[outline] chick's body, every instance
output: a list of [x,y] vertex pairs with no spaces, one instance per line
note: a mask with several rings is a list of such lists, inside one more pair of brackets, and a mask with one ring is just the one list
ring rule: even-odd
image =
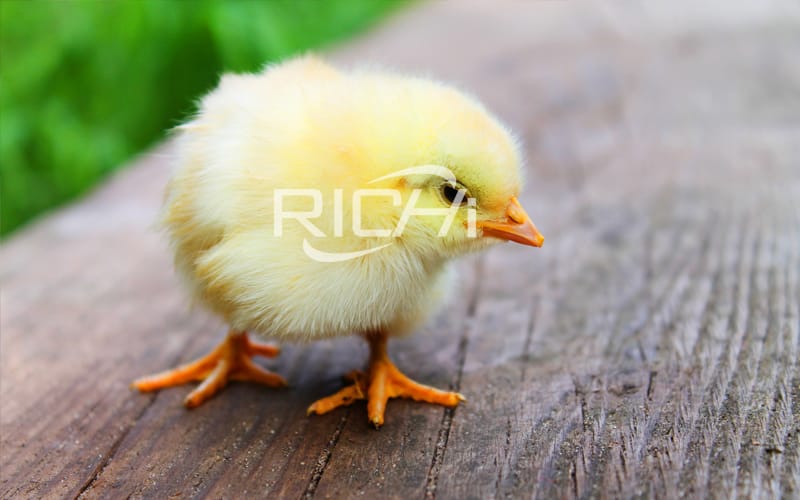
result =
[[[488,124],[502,149],[504,134],[477,106],[450,89],[427,81],[368,74],[343,74],[315,59],[304,58],[257,75],[225,76],[219,88],[204,99],[199,116],[181,132],[178,169],[167,193],[165,224],[175,247],[177,265],[198,298],[228,321],[233,328],[291,340],[305,340],[382,330],[394,334],[407,333],[436,309],[449,287],[452,274],[446,270],[448,256],[430,247],[418,248],[401,241],[366,257],[335,263],[313,261],[302,251],[304,238],[313,237],[302,225],[285,220],[281,237],[274,234],[274,189],[319,188],[323,199],[323,215],[313,223],[332,236],[333,188],[343,189],[343,200],[356,189],[371,187],[369,181],[438,156],[440,134],[448,122],[468,120],[482,121],[481,135]],[[355,238],[350,224],[343,224],[343,237],[317,239],[325,251],[350,251],[383,243],[383,238]],[[370,217],[377,227],[391,228],[397,217],[390,213]],[[398,132],[416,137],[397,137]],[[446,101],[459,101],[457,108]]]
[[[313,57],[304,57],[268,68],[260,74],[224,76],[216,89],[204,98],[196,118],[180,127],[175,172],[167,190],[163,222],[174,249],[176,267],[197,300],[229,322],[232,332],[255,332],[270,338],[301,341],[356,334],[381,338],[385,349],[385,337],[410,333],[438,307],[453,287],[453,275],[448,266],[451,258],[504,239],[532,238],[535,230],[516,201],[520,183],[519,157],[511,136],[478,103],[449,87],[428,80],[369,72],[342,72]],[[423,193],[414,201],[418,207],[449,207],[442,195],[442,178],[423,174],[397,175],[409,167],[441,165],[453,173],[458,183],[477,203],[477,223],[485,223],[483,237],[467,237],[467,212],[461,208],[447,235],[437,236],[444,216],[411,217],[401,235],[363,235],[351,222],[355,213],[361,228],[395,229],[414,190]],[[277,232],[276,203],[280,200],[285,211],[307,212],[319,209],[312,221],[316,231],[293,219],[283,219]],[[331,255],[382,248],[362,256],[333,262],[310,258],[307,246]],[[362,197],[359,211],[352,194],[367,188],[390,189],[399,199],[385,195]],[[316,190],[319,195],[304,194],[280,195],[280,190]],[[524,221],[527,236],[507,236],[520,233]],[[368,390],[369,379],[361,382]]]

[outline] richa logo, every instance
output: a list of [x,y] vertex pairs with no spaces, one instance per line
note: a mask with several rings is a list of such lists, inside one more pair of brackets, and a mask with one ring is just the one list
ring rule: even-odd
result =
[[[467,208],[467,235],[471,238],[477,237],[476,222],[476,199],[467,196],[466,190],[459,187],[454,174],[445,167],[437,165],[424,165],[401,170],[370,180],[368,185],[388,179],[417,175],[435,176],[441,178],[457,192],[449,207],[441,208],[417,208],[416,204],[422,192],[421,188],[413,188],[395,228],[368,229],[362,228],[362,199],[370,197],[383,197],[391,199],[393,206],[398,207],[402,205],[402,193],[395,189],[379,188],[367,188],[355,190],[352,195],[352,233],[359,237],[367,238],[380,237],[384,238],[401,236],[411,216],[445,216],[437,237],[444,237],[448,232],[460,208]],[[329,237],[310,220],[322,216],[323,204],[323,193],[317,189],[275,189],[273,198],[274,208],[274,236],[279,237],[283,236],[284,221],[292,219],[298,222],[314,237],[322,238]],[[393,242],[362,250],[349,252],[327,252],[316,248],[304,237],[303,242],[303,252],[314,261],[331,263],[347,261],[379,251],[393,244]],[[333,237],[342,237],[344,224],[343,205],[343,189],[333,189],[334,226]],[[313,200],[313,209],[306,211],[288,211],[284,209],[284,200],[290,197],[305,197]]]

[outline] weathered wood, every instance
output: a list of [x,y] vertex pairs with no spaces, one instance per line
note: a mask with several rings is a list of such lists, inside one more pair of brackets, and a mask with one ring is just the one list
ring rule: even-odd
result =
[[367,348],[354,339],[285,348],[280,357],[264,363],[288,378],[293,387],[280,391],[236,383],[195,411],[180,406],[189,387],[141,396],[126,387],[133,378],[204,354],[224,333],[223,324],[200,310],[188,311],[163,241],[150,229],[168,171],[169,143],[144,157],[83,201],[45,218],[0,246],[0,497],[265,496],[486,498],[491,497],[794,497],[800,494],[800,164],[800,10],[794,3],[707,2],[691,11],[668,3],[456,2],[419,4],[354,44],[335,51],[333,58],[343,62],[369,60],[458,82],[481,97],[518,132],[526,146],[530,180],[522,201],[548,239],[541,252],[509,245],[463,261],[460,297],[417,335],[391,343],[390,350],[401,368],[423,382],[461,389],[469,401],[454,411],[405,401],[390,401],[386,426],[377,432],[367,426],[363,403],[320,417],[305,417],[306,405],[340,386],[339,375],[365,361]]

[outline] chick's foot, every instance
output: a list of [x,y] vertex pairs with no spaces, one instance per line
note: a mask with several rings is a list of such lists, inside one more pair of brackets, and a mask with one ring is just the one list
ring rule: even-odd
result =
[[369,421],[377,428],[383,425],[386,406],[389,399],[401,397],[448,407],[454,407],[465,400],[464,396],[455,392],[444,391],[415,382],[399,371],[389,358],[386,349],[386,336],[369,338],[371,352],[368,372],[354,371],[344,376],[352,383],[334,394],[316,401],[308,408],[307,413],[325,414],[341,406],[347,406],[358,400],[367,400],[367,409]]
[[142,392],[148,392],[193,381],[203,381],[200,385],[187,396],[183,403],[190,409],[198,406],[225,387],[229,380],[250,381],[273,387],[283,387],[287,385],[284,378],[255,364],[251,358],[256,355],[275,357],[280,353],[279,348],[251,341],[245,332],[230,331],[223,342],[207,355],[190,363],[150,376],[140,378],[133,382],[132,386]]

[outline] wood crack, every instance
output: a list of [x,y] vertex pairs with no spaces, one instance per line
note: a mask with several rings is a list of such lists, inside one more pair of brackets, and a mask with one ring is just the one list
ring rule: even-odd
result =
[[[469,300],[466,315],[466,324],[458,346],[457,357],[457,369],[450,390],[459,391],[469,342],[469,333],[472,327],[472,320],[474,319],[481,288],[481,280],[484,270],[484,257],[480,257],[475,265],[476,283]],[[425,498],[434,499],[436,495],[437,484],[448,442],[454,414],[457,408],[446,408],[443,413],[442,420],[438,434],[433,456],[426,481],[425,490]]]
[[[154,404],[160,393],[158,392],[149,394],[139,394],[150,398],[140,411],[136,413],[132,421],[115,441],[111,445],[102,462],[95,467],[89,477],[82,485],[74,498],[81,498],[90,490],[103,473],[103,472],[115,457],[121,445],[124,440],[134,428],[145,414]],[[172,366],[176,365],[184,358],[186,350],[182,350],[174,356],[174,357],[168,365]]]
[[105,469],[113,459],[122,443],[129,434],[148,410],[154,403],[159,394],[151,394],[147,402],[135,416],[133,420],[112,444],[104,458],[94,469],[89,477],[80,488],[74,498],[83,498],[87,492],[95,483],[102,474]]
[[303,499],[310,499],[314,497],[317,488],[331,459],[333,452],[337,445],[343,430],[350,416],[351,409],[347,408],[345,413],[341,418],[330,438],[326,446],[322,451],[315,466],[311,477],[303,495]]

